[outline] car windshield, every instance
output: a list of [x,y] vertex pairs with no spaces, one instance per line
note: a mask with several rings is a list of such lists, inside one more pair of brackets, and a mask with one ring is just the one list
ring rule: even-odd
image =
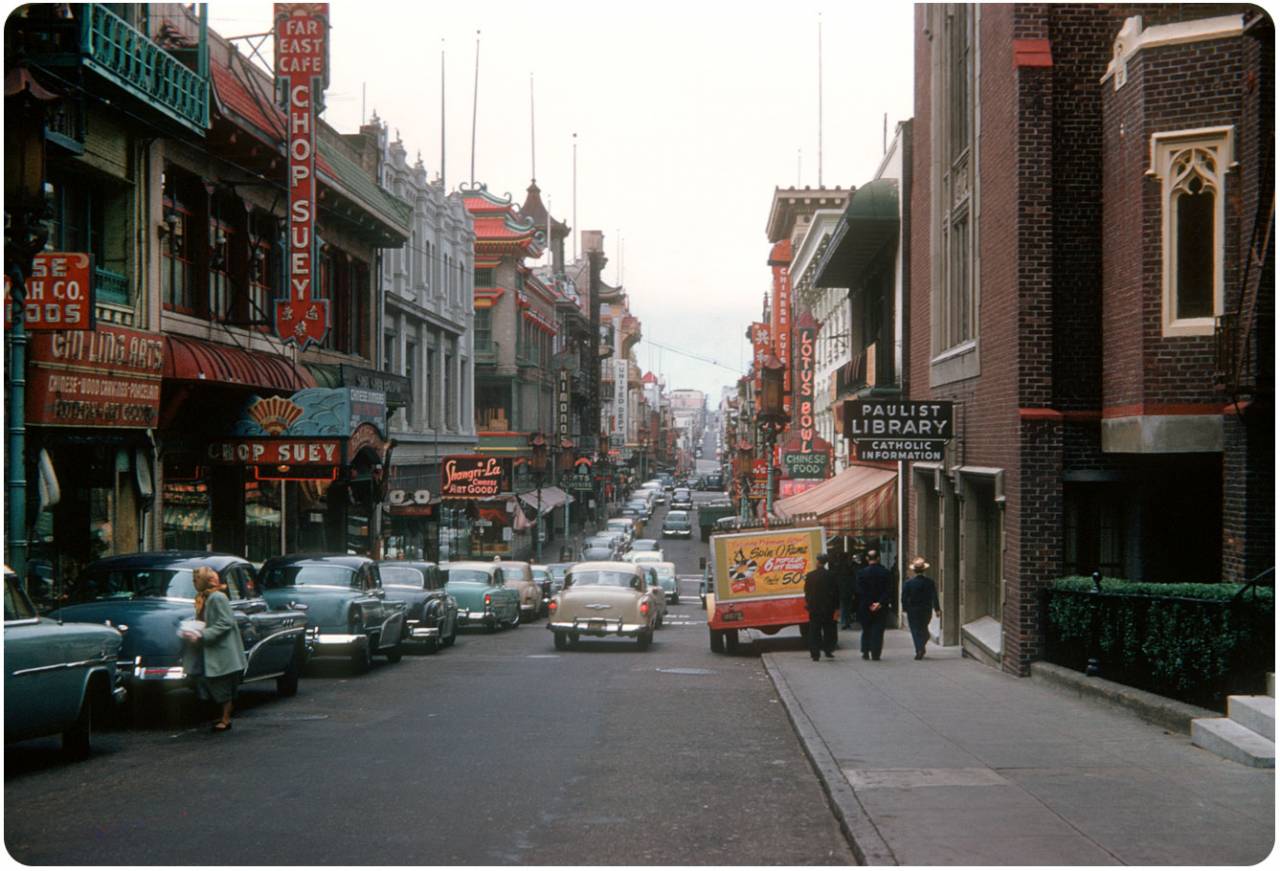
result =
[[490,575],[482,570],[472,569],[454,569],[450,568],[446,575],[446,583],[453,582],[458,582],[488,584],[490,583]]
[[664,520],[664,528],[682,529],[689,528],[690,524],[687,518],[675,518],[669,517]]
[[674,567],[670,565],[659,565],[654,567],[655,570],[661,580],[674,579],[675,575]]
[[549,567],[549,571],[552,577],[556,580],[563,580],[568,568],[567,566],[560,566],[558,565]]
[[351,568],[341,565],[319,564],[289,564],[265,568],[260,580],[264,589],[276,589],[294,586],[335,586],[350,587],[355,573]]
[[633,550],[640,551],[657,550],[657,539],[637,539],[634,544]]
[[192,570],[187,568],[167,569],[133,568],[106,571],[89,575],[83,582],[85,599],[175,598],[194,600],[195,594]]
[[607,525],[608,529],[622,532],[626,532],[630,530],[632,526],[631,521],[624,519],[619,520],[610,520]]
[[423,588],[425,584],[424,574],[420,570],[410,567],[381,565],[380,574],[384,584]]
[[598,570],[586,570],[572,573],[568,576],[572,587],[587,586],[604,586],[626,588],[630,588],[635,575],[631,573],[620,571]]

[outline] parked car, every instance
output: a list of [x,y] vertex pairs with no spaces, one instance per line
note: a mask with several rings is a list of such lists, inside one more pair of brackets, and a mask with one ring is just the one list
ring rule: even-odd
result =
[[599,544],[588,543],[583,547],[582,554],[582,561],[590,562],[601,561],[609,561],[618,559],[618,556],[610,546]]
[[632,544],[630,550],[635,551],[648,551],[659,550],[659,543],[658,539],[650,538],[641,538],[635,540]]
[[667,561],[649,564],[655,571],[666,598],[672,604],[679,604],[680,600],[679,591],[679,582],[674,563]]
[[670,506],[672,510],[682,510],[687,511],[692,510],[693,506],[692,492],[687,488],[682,487],[674,489]]
[[530,563],[523,561],[514,561],[504,560],[499,562],[503,572],[504,585],[516,591],[519,597],[519,611],[521,623],[536,619],[541,609],[541,590],[534,580]]
[[691,538],[692,528],[692,523],[688,512],[671,510],[663,520],[662,538]]
[[69,756],[81,758],[90,754],[93,725],[105,718],[115,703],[122,701],[127,690],[116,683],[117,666],[123,641],[122,632],[112,627],[82,623],[65,623],[39,616],[15,572],[4,567],[4,726],[6,743],[60,733],[63,751]]
[[441,647],[453,646],[457,636],[457,602],[445,589],[443,573],[437,564],[424,561],[380,561],[378,566],[387,600],[405,602],[405,642],[411,645],[419,645],[429,653],[436,653]]
[[614,561],[576,563],[567,573],[564,587],[552,602],[552,612],[547,625],[553,633],[555,648],[563,651],[577,644],[581,636],[605,637],[614,636],[635,638],[640,649],[647,649],[652,641],[658,612],[641,567]]
[[108,557],[88,564],[81,574],[76,601],[52,613],[62,621],[105,624],[119,628],[125,637],[120,652],[120,679],[137,699],[147,692],[193,687],[194,680],[183,667],[183,642],[177,634],[180,622],[195,618],[193,570],[204,565],[214,570],[226,588],[247,658],[242,682],[273,680],[281,696],[296,695],[299,678],[309,655],[308,616],[304,609],[291,608],[289,602],[271,602],[262,592],[252,564],[239,556],[198,551],[151,551]]
[[406,607],[404,602],[389,599],[383,587],[378,564],[368,557],[343,554],[297,554],[273,557],[264,562],[259,577],[263,596],[273,607],[284,608],[306,605],[307,624],[315,631],[314,656],[347,658],[359,672],[367,671],[375,654],[383,654],[390,663],[402,659]]
[[503,627],[517,628],[520,621],[519,593],[515,590],[504,585],[504,570],[498,562],[468,561],[450,562],[446,576],[446,589],[458,602],[458,621],[460,626],[481,625],[491,632]]
[[621,510],[622,516],[633,520],[635,529],[635,534],[640,535],[643,531],[644,523],[647,518],[647,513],[642,504],[628,502]]

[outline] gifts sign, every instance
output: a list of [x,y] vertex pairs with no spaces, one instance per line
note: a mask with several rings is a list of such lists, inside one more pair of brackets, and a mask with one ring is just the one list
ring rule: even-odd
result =
[[285,342],[297,342],[302,349],[322,342],[328,329],[329,301],[315,297],[315,222],[317,185],[315,176],[316,110],[328,78],[327,38],[328,34],[328,3],[276,3],[274,7],[276,76],[284,82],[287,120],[288,194],[287,297],[276,300],[276,331]]

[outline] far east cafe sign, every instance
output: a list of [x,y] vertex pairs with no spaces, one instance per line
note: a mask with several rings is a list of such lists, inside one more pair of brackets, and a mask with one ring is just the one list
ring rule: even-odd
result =
[[327,3],[278,3],[274,5],[275,35],[275,73],[285,84],[287,128],[288,246],[288,296],[276,300],[276,332],[286,343],[296,343],[302,348],[321,343],[328,329],[329,305],[327,300],[315,297],[315,283],[317,279],[315,226],[317,206],[316,163],[316,113],[328,80],[328,51],[329,7]]

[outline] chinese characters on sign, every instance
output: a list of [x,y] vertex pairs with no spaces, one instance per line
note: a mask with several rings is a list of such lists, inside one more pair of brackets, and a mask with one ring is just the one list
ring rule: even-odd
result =
[[275,8],[275,60],[277,76],[285,80],[288,127],[287,132],[289,232],[288,244],[287,297],[276,301],[276,327],[278,335],[286,342],[297,342],[302,348],[322,342],[328,328],[328,300],[316,298],[314,283],[316,279],[314,230],[317,205],[315,171],[315,127],[316,105],[327,83],[328,73],[327,41],[328,31],[328,3],[276,3]]
[[[29,331],[72,330],[92,330],[94,325],[93,269],[91,255],[84,253],[42,252],[34,256],[31,273],[25,278],[25,298],[23,308],[23,326]],[[5,275],[5,329],[13,327],[13,307],[9,276]]]
[[792,258],[791,241],[785,239],[773,246],[768,262],[773,271],[772,321],[771,332],[775,343],[774,352],[783,365],[784,408],[789,414],[791,407],[791,299],[791,286],[790,265]]

